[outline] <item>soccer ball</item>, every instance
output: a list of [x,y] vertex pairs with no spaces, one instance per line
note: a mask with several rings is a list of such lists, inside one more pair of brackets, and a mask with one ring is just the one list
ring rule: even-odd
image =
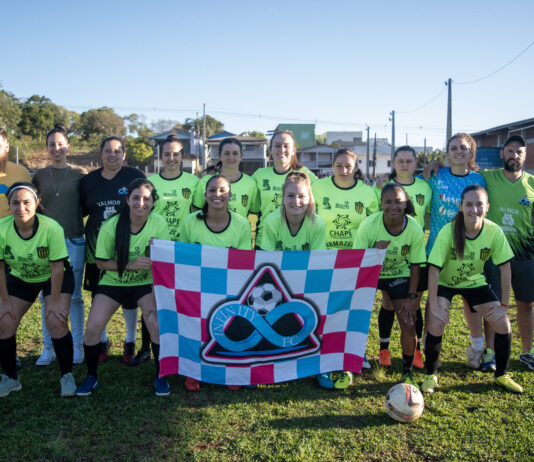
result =
[[422,415],[424,408],[424,400],[421,391],[412,385],[404,383],[399,383],[390,388],[386,396],[385,404],[387,413],[391,418],[399,422],[405,423],[414,421]]
[[282,301],[282,294],[273,284],[268,283],[254,287],[247,299],[248,305],[252,307],[261,315],[266,315]]

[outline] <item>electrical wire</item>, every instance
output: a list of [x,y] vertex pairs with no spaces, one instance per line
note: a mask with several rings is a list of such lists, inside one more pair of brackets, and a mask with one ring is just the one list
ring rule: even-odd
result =
[[422,105],[418,107],[408,111],[395,111],[396,114],[409,114],[417,111],[421,109],[422,109],[430,104],[434,101],[445,92],[446,88],[444,89],[443,89],[436,95],[428,101]]

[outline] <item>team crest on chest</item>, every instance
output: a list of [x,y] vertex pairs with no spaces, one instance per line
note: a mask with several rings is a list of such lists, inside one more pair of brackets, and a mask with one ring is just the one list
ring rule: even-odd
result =
[[416,194],[415,199],[416,197],[416,201],[419,206],[423,206],[424,204],[424,199],[425,199],[423,194]]
[[403,245],[401,249],[401,255],[404,256],[408,255],[410,251],[410,245]]
[[43,259],[48,258],[49,254],[49,248],[47,247],[37,247],[37,253],[38,257]]
[[355,202],[354,207],[355,207],[355,211],[359,214],[361,214],[363,213],[364,205],[362,202],[358,201],[359,202]]
[[182,195],[185,199],[189,199],[191,195],[191,190],[188,188],[182,188]]
[[248,195],[242,195],[241,198],[241,203],[243,207],[247,207],[248,203]]
[[480,260],[485,261],[489,258],[490,252],[490,248],[482,248],[480,251]]

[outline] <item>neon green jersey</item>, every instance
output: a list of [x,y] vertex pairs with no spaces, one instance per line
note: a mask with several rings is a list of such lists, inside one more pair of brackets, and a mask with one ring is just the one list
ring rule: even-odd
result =
[[372,187],[359,180],[350,188],[342,188],[337,186],[333,177],[319,179],[312,185],[313,194],[316,202],[317,212],[325,222],[326,240],[326,248],[331,249],[352,249],[354,234],[362,221],[368,216],[379,211],[379,205]]
[[325,225],[323,219],[316,214],[313,221],[306,215],[296,235],[292,235],[288,225],[282,219],[280,210],[275,210],[266,218],[265,223],[264,233],[260,242],[260,248],[263,250],[320,250],[326,248],[325,235]]
[[35,214],[34,235],[27,239],[21,238],[16,229],[13,216],[8,216],[0,220],[0,260],[4,261],[9,267],[12,275],[28,283],[35,283],[44,282],[51,278],[50,262],[69,259],[66,247],[63,228],[53,219],[40,214]]
[[[244,174],[236,181],[231,183],[231,198],[228,204],[228,209],[246,218],[250,212],[255,213],[259,213],[259,195],[256,183],[250,176]],[[207,181],[214,175],[206,175],[201,179],[194,196],[193,205],[200,210],[205,204],[205,194]]]
[[199,179],[194,175],[183,171],[178,177],[173,179],[166,179],[159,174],[153,175],[148,178],[154,185],[159,197],[154,206],[154,211],[160,215],[166,220],[169,227],[170,237],[172,241],[180,241],[180,232],[181,224],[184,218],[191,213],[191,207]]
[[[393,179],[388,182],[398,184],[404,188],[411,200],[414,206],[416,214],[414,218],[423,229],[425,229],[425,214],[426,212],[430,213],[430,208],[432,200],[432,188],[427,182],[420,178],[415,177],[413,184],[407,185],[396,183]],[[381,189],[377,188],[375,184],[374,189],[380,206]]]
[[252,248],[251,237],[251,229],[249,221],[235,212],[229,211],[230,216],[230,220],[227,227],[223,230],[218,232],[214,232],[209,228],[204,220],[196,217],[202,212],[200,210],[189,215],[184,221],[182,231],[182,242],[198,244],[210,246],[249,250]]
[[[261,214],[256,239],[257,242],[261,242],[261,235],[263,228],[263,222],[271,212],[277,209],[281,206],[283,193],[282,188],[288,174],[294,170],[289,170],[282,174],[277,173],[273,167],[259,168],[252,176],[258,186],[260,201],[260,210]],[[311,183],[315,182],[318,178],[308,169],[305,166],[297,171],[305,173],[309,176]]]
[[[129,262],[133,261],[140,256],[150,256],[150,238],[155,238],[165,240],[169,240],[169,231],[167,223],[164,218],[153,212],[149,214],[147,221],[141,230],[135,234],[130,233]],[[98,235],[95,256],[96,260],[117,260],[115,247],[116,235],[116,229],[119,215],[114,215],[108,219],[103,223]],[[123,286],[136,286],[149,284],[153,283],[151,270],[137,270],[133,271],[124,271],[120,278],[117,271],[105,271],[99,283],[100,285]]]
[[475,239],[465,238],[465,244],[464,255],[462,259],[458,258],[453,238],[454,228],[454,222],[447,223],[439,233],[428,259],[428,264],[440,268],[439,284],[450,288],[470,288],[479,287],[487,284],[483,271],[485,262],[491,257],[495,265],[499,266],[511,260],[514,256],[503,232],[496,224],[486,218],[481,231]]
[[406,216],[406,225],[401,233],[397,235],[390,234],[384,223],[384,216],[383,212],[379,212],[370,216],[362,222],[356,233],[353,248],[357,249],[374,248],[378,241],[390,241],[385,257],[380,275],[380,279],[406,277],[410,277],[410,265],[418,264],[420,265],[426,263],[426,256],[424,242],[424,233],[420,225],[411,216]]
[[487,218],[499,225],[504,232],[517,259],[524,260],[534,260],[534,227],[532,222],[534,210],[534,175],[524,172],[519,180],[513,183],[506,178],[501,169],[498,170],[484,170],[480,172],[486,182],[486,186],[490,207]]

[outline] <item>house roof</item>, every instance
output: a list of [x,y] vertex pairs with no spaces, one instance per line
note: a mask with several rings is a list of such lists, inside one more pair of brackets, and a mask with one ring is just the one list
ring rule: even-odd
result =
[[207,144],[219,144],[223,139],[231,137],[236,139],[240,141],[241,143],[246,144],[244,143],[253,144],[263,144],[261,143],[267,144],[268,142],[266,139],[262,138],[257,138],[245,136],[227,135],[229,136],[224,136],[216,138],[211,137],[207,139]]
[[298,149],[299,152],[310,151],[312,151],[318,148],[323,147],[330,148],[334,150],[340,149],[339,148],[339,147],[327,144],[318,144],[304,148],[302,148]]
[[473,136],[479,136],[505,130],[511,131],[523,128],[527,126],[534,125],[534,118],[525,119],[520,121],[514,122],[509,123],[491,128],[487,129],[477,132],[470,134]]
[[230,132],[226,131],[222,131],[207,138],[208,140],[215,139],[230,137],[236,137],[236,135]]
[[155,134],[149,137],[149,139],[155,140],[159,141],[165,139],[168,135],[175,134],[178,138],[186,140],[189,140],[191,135],[189,131],[178,128],[172,128],[156,134]]

